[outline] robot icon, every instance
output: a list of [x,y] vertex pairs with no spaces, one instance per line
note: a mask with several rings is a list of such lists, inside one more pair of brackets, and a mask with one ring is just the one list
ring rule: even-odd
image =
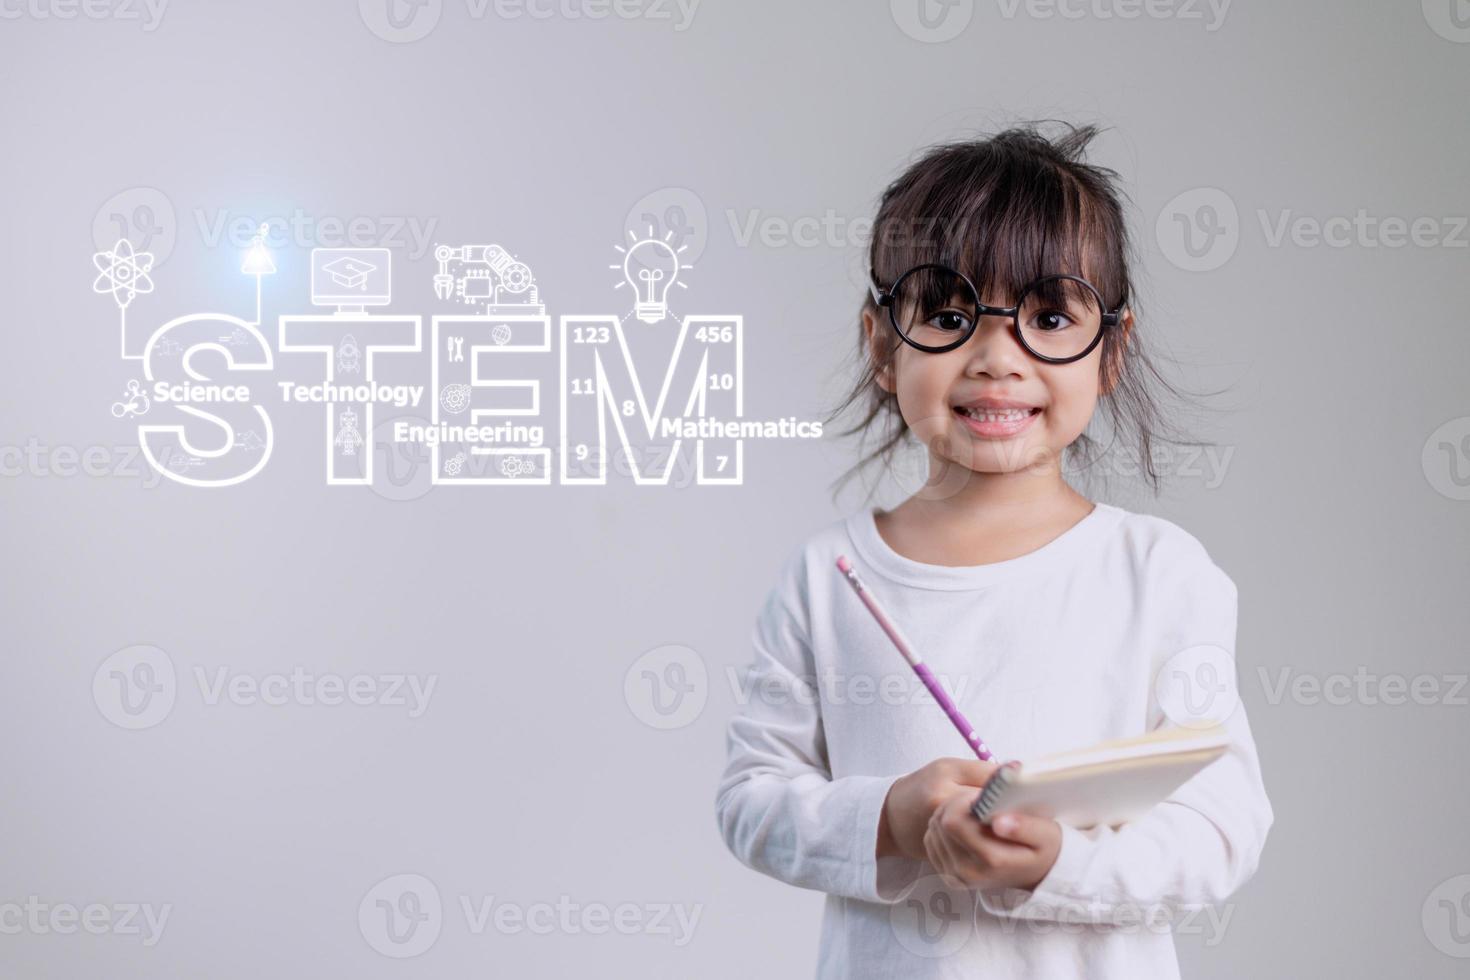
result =
[[360,372],[361,356],[359,347],[355,339],[350,333],[343,336],[336,349],[336,364],[338,372],[346,374],[356,374]]
[[364,445],[364,441],[358,429],[357,417],[354,410],[348,408],[343,410],[339,417],[339,429],[333,441],[343,456],[356,456],[356,449]]

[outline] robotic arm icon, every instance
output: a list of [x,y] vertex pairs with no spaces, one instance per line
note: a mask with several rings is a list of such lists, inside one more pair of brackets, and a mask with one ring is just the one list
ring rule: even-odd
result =
[[499,245],[436,246],[435,254],[439,270],[433,279],[435,294],[442,300],[456,298],[470,306],[483,306],[481,310],[485,315],[506,314],[544,314],[544,305],[539,302],[538,292],[531,270]]

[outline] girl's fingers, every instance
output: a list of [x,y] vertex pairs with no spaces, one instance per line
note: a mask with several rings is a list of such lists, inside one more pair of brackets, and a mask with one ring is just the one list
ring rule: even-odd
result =
[[930,829],[934,842],[933,848],[949,874],[959,880],[961,886],[968,887],[985,879],[991,870],[982,855],[972,852],[965,842],[955,839],[942,820],[943,807],[931,821]]
[[991,826],[996,836],[1008,841],[1034,848],[1040,848],[1048,844],[1052,832],[1052,820],[1021,814],[1002,814],[993,820]]
[[938,820],[933,819],[926,835],[926,848],[932,853],[931,862],[940,872],[948,886],[955,888],[965,887],[965,882],[961,875],[962,868],[961,861],[962,857],[951,844],[946,833]]

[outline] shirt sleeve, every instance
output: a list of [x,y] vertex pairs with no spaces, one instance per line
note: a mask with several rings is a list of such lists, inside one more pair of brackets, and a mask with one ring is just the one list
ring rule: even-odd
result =
[[[1181,625],[1165,632],[1167,645],[1154,667],[1168,676],[1153,685],[1150,716],[1158,727],[1216,722],[1225,727],[1229,741],[1226,753],[1203,769],[1145,816],[1118,828],[1099,827],[1083,831],[1063,826],[1060,852],[1054,866],[1033,891],[1008,888],[978,890],[978,904],[994,915],[1073,922],[1112,923],[1171,920],[1176,913],[1221,903],[1254,874],[1274,815],[1262,782],[1257,752],[1236,683],[1235,650],[1237,595],[1232,580],[1206,559],[1202,566],[1181,577],[1161,596],[1168,608],[1183,614],[1168,619]],[[1195,701],[1174,704],[1166,683],[1183,668],[1186,682],[1208,686],[1185,694]]]
[[754,655],[740,689],[747,700],[727,729],[727,762],[716,797],[716,816],[726,845],[743,864],[786,883],[835,895],[888,904],[899,901],[908,886],[929,871],[927,863],[901,857],[876,858],[877,832],[882,808],[896,776],[850,775],[834,779],[830,773],[809,631],[800,617],[791,611],[790,599],[801,600],[795,590],[776,586],[758,617],[752,636]]

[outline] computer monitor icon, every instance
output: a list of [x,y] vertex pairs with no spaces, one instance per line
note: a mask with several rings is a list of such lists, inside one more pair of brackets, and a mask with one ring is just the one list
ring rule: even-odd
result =
[[367,306],[383,306],[391,303],[391,252],[386,248],[314,248],[311,254],[311,302],[319,306],[337,306],[337,314],[363,314]]

